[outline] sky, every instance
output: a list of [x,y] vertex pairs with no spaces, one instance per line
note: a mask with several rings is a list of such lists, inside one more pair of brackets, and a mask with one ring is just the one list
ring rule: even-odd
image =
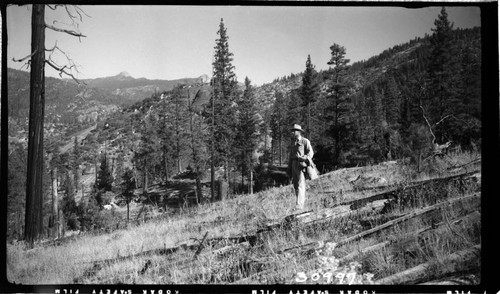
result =
[[[125,71],[135,78],[162,79],[168,80],[199,77],[204,74],[211,76],[213,56],[221,18],[227,30],[229,49],[233,54],[233,64],[238,81],[242,83],[247,76],[255,86],[271,82],[276,78],[303,72],[308,55],[318,71],[327,68],[331,53],[330,46],[336,43],[346,48],[346,57],[351,63],[368,59],[392,47],[432,33],[431,29],[435,27],[434,22],[440,13],[441,7],[407,8],[392,6],[365,7],[341,6],[165,6],[97,6],[79,5],[87,15],[73,23],[63,8],[53,10],[46,8],[46,23],[63,28],[79,31],[87,37],[79,38],[47,29],[45,46],[50,49],[56,45],[66,53],[56,52],[51,57],[60,65],[67,64],[66,55],[78,66],[78,72],[74,72],[76,77],[82,79],[113,76]],[[11,61],[30,55],[31,21],[31,6],[16,6],[7,6],[8,57],[7,66],[11,68],[27,70],[25,63]],[[448,18],[456,28],[470,28],[481,25],[480,8],[472,6],[446,7]],[[47,66],[45,75],[59,77],[57,73]]]

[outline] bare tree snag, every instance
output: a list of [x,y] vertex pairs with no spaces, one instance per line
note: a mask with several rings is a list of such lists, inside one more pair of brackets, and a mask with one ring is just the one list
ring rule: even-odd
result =
[[26,241],[32,249],[35,242],[39,240],[41,236],[43,228],[43,193],[42,185],[43,163],[43,129],[45,97],[45,89],[44,85],[45,73],[44,69],[45,59],[44,4],[34,4],[32,10],[32,27],[31,52],[34,52],[31,58],[30,87],[30,109],[29,122],[28,145],[28,160],[27,171],[26,194],[25,230],[24,235]]
[[446,149],[448,149],[451,144],[451,140],[443,144],[437,144],[435,135],[433,131],[433,126],[436,126],[443,122],[443,121],[448,118],[452,116],[451,115],[447,115],[442,118],[436,123],[432,125],[431,125],[427,117],[426,117],[424,108],[422,105],[422,101],[420,101],[420,107],[422,111],[422,115],[428,127],[430,133],[432,137],[432,147],[431,151],[432,153],[430,157],[433,156],[443,154]]
[[[480,258],[481,245],[476,245],[471,248],[454,253],[444,258],[439,264],[436,275],[444,275],[458,272],[470,269],[475,266]],[[382,284],[387,285],[408,283],[421,280],[427,277],[432,266],[438,263],[435,261],[430,261],[399,273],[375,281],[375,284]]]
[[[45,4],[33,4],[32,9],[32,16],[31,23],[32,27],[31,46],[31,54],[28,56],[19,60],[14,59],[14,61],[23,61],[29,58],[28,65],[31,66],[30,77],[30,107],[28,141],[28,157],[26,191],[26,205],[24,238],[31,248],[34,246],[34,242],[39,240],[41,236],[43,228],[43,180],[42,182],[44,164],[43,151],[43,132],[45,100],[45,63],[62,73],[69,75],[78,82],[72,74],[66,70],[67,66],[59,67],[50,60],[45,58],[45,28],[49,27],[54,30],[54,27],[45,25]],[[73,31],[65,30],[59,30],[60,31],[80,37],[85,37]],[[70,13],[66,6],[66,10],[72,20],[76,17]],[[81,9],[75,8],[77,14],[81,16]],[[58,5],[53,6],[48,7],[54,10]],[[68,68],[71,70],[75,65],[72,65]],[[50,50],[55,50],[57,46]]]

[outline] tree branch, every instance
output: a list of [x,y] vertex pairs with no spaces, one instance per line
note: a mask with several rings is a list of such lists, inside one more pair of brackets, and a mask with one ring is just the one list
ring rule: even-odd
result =
[[422,113],[423,117],[427,124],[429,128],[429,130],[433,138],[432,142],[433,146],[434,146],[436,138],[432,130],[432,127],[429,122],[426,116],[425,115],[425,111],[422,105],[422,102],[420,98],[420,108],[422,109]]
[[451,116],[454,116],[450,114],[451,115],[447,115],[440,120],[439,122],[435,123],[435,125],[437,125],[444,121],[445,119]]
[[[85,16],[90,17],[89,15],[85,13],[85,11],[76,5],[73,5],[73,7],[76,13],[77,13],[80,20],[81,22],[83,19],[82,14],[82,12]],[[65,5],[66,10],[68,14],[72,19],[75,18],[76,18],[76,16],[72,15],[69,10],[67,5],[66,7]]]
[[90,17],[88,14],[86,14],[84,10],[77,6],[74,6],[75,9],[80,18],[80,21],[82,21],[82,14],[81,14],[82,12],[85,16]]
[[80,38],[81,37],[86,37],[86,36],[78,32],[70,30],[65,29],[61,29],[47,24],[45,24],[45,27],[58,32],[63,32]]
[[59,72],[61,78],[63,73],[68,76],[69,76],[79,84],[81,84],[81,81],[76,78],[73,74],[67,71],[66,72],[66,68],[71,69],[74,67],[75,67],[75,65],[71,65],[70,67],[65,66],[61,67],[57,65],[56,65],[49,59],[44,61],[53,68]]
[[35,55],[38,51],[39,50],[35,50],[33,53],[21,59],[17,59],[13,58],[11,59],[15,62],[22,62],[29,58],[30,58]]
[[58,6],[64,6],[61,4],[56,4],[53,8],[51,5],[47,4],[47,8],[48,7],[52,10],[56,10]]

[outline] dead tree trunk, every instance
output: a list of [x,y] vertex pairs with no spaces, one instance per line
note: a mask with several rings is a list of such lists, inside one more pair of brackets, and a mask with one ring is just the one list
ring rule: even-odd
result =
[[43,162],[43,132],[45,95],[44,91],[45,40],[44,4],[34,4],[32,10],[32,28],[31,51],[33,55],[31,59],[30,88],[30,112],[29,119],[28,152],[27,177],[26,190],[25,239],[31,247],[41,236],[43,229],[43,191],[42,186]]

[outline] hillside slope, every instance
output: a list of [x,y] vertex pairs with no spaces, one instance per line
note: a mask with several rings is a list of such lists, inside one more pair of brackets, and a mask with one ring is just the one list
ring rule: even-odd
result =
[[[222,201],[190,207],[179,207],[179,215],[155,207],[133,204],[133,218],[139,224],[100,235],[84,234],[67,239],[46,243],[38,248],[35,256],[24,250],[22,242],[8,246],[8,279],[16,283],[153,284],[222,284],[232,283],[253,284],[316,284],[313,275],[320,273],[321,284],[367,284],[382,283],[411,284],[427,282],[436,283],[441,279],[467,276],[466,284],[478,284],[480,277],[480,264],[477,251],[480,246],[480,163],[477,159],[478,154],[453,154],[451,162],[441,161],[434,163],[447,171],[439,174],[417,174],[410,167],[400,163],[390,162],[374,166],[343,169],[323,175],[318,179],[308,182],[308,197],[306,211],[293,215],[289,214],[293,206],[293,191],[290,185]],[[124,219],[127,208],[120,207],[113,211],[102,211],[103,217]],[[423,264],[428,271],[402,275]],[[438,260],[442,266],[431,270],[428,265]],[[468,165],[467,172],[458,166]],[[142,223],[152,217],[155,221]]]

